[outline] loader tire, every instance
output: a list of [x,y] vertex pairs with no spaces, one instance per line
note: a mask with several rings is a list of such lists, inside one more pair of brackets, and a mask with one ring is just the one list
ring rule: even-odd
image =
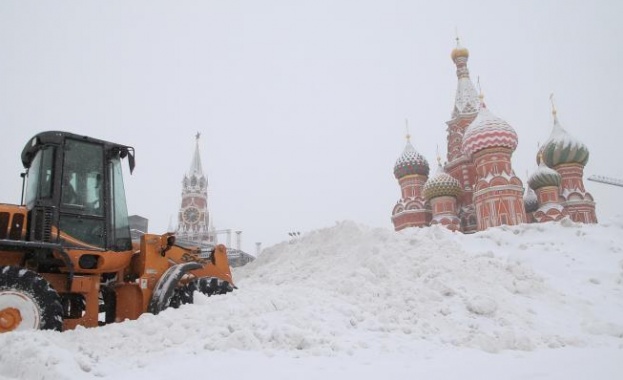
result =
[[194,293],[197,288],[196,282],[192,281],[180,288],[179,293],[181,304],[190,304],[194,303]]
[[233,287],[226,281],[221,281],[217,278],[200,278],[199,281],[198,290],[204,294],[208,296],[225,294],[229,292],[233,291]]
[[176,308],[184,304],[190,304],[194,303],[194,292],[197,288],[194,281],[180,287],[176,288],[172,297],[169,303],[169,307]]
[[63,327],[63,310],[59,294],[50,286],[49,282],[38,274],[30,270],[14,266],[0,266],[0,333],[15,330],[54,330],[61,331]]
[[216,278],[201,278],[199,283],[199,291],[204,294],[208,296],[208,297],[217,293],[218,289],[218,279]]
[[188,262],[181,264],[177,264],[171,267],[160,277],[152,294],[147,311],[155,315],[168,307],[173,307],[178,301],[173,298],[176,291],[177,285],[183,276],[190,271],[202,268],[201,264],[194,262]]

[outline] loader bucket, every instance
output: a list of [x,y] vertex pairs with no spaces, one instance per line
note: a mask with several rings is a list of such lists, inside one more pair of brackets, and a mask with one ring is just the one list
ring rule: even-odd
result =
[[199,269],[191,271],[192,274],[199,278],[217,278],[230,284],[234,289],[235,287],[232,277],[227,255],[227,251],[225,245],[219,244],[215,246],[208,259],[208,263],[203,262],[203,267]]

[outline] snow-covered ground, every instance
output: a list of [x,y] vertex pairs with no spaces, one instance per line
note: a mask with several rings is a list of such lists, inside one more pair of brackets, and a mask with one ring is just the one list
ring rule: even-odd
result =
[[457,234],[435,227],[397,233],[387,229],[371,228],[347,221],[268,248],[254,263],[233,272],[239,289],[232,294],[208,298],[196,293],[196,304],[105,327],[64,332],[15,332],[0,335],[0,377],[27,379],[160,379],[205,377],[215,379],[384,379],[388,378],[465,379],[623,379],[623,216],[591,226],[566,222],[503,227],[471,235]]

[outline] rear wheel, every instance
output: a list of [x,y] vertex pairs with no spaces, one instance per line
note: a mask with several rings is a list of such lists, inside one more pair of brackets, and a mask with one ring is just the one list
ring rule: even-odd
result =
[[9,331],[18,330],[40,329],[61,331],[63,324],[63,310],[60,297],[45,279],[31,270],[13,266],[0,267],[0,333]]

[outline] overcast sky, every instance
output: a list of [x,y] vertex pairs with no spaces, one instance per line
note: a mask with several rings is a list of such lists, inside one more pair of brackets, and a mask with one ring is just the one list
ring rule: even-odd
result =
[[[266,247],[288,238],[288,231],[308,232],[345,219],[391,229],[390,213],[401,193],[392,169],[405,144],[405,119],[409,120],[414,147],[427,158],[434,173],[436,146],[446,155],[446,125],[452,110],[457,80],[450,52],[455,46],[456,30],[470,53],[468,65],[474,82],[479,77],[488,108],[515,128],[520,140],[512,165],[522,180],[535,169],[537,145],[548,139],[552,125],[549,95],[554,92],[560,122],[566,130],[589,147],[591,156],[584,173],[623,178],[621,125],[623,48],[623,1],[341,1],[335,0],[283,1],[38,1],[4,0],[0,2],[0,127],[2,131],[0,202],[19,203],[21,187],[21,151],[28,138],[43,130],[64,130],[135,146],[138,161],[134,175],[126,177],[129,212],[149,218],[151,232],[165,232],[171,218],[175,221],[181,198],[181,181],[191,162],[197,132],[201,132],[200,144],[203,166],[209,179],[209,207],[216,228],[242,230],[243,249],[255,254],[255,241]],[[597,215],[602,221],[622,212],[623,188],[584,181],[597,202]]]

